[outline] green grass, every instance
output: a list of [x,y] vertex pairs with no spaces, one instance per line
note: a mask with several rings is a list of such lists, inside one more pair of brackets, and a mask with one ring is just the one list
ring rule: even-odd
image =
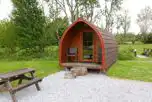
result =
[[[148,57],[150,58],[135,58],[135,59],[131,61],[132,60],[128,61],[117,61],[117,63],[116,63],[111,67],[107,73],[108,75],[109,76],[118,78],[127,79],[135,80],[148,81],[152,82],[152,57]],[[143,48],[152,48],[152,44],[142,44],[138,45],[119,45],[119,50],[127,49],[130,48],[137,49],[137,54],[141,54],[143,52]]]
[[143,52],[143,48],[152,48],[152,44],[143,44],[135,45],[137,44],[133,45],[119,45],[119,50],[126,49],[129,47],[130,48],[137,49],[137,54],[141,54]]
[[108,76],[120,78],[127,79],[137,80],[146,81],[150,81],[151,83],[152,79],[152,60],[150,61],[151,60],[147,61],[138,61],[135,60],[131,61],[117,61],[117,63],[116,63],[110,68],[108,72],[107,71]]
[[49,75],[50,74],[57,72],[61,70],[59,66],[58,61],[54,61],[40,60],[34,60],[32,61],[10,61],[12,62],[6,61],[0,61],[0,73],[4,73],[7,72],[12,71],[23,68],[34,68],[36,71],[36,75],[39,77],[44,77]]

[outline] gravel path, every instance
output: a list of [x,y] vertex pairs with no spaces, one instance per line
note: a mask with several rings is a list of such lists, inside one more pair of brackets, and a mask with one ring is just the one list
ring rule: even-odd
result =
[[[120,80],[112,78],[99,74],[90,74],[86,76],[78,77],[75,79],[63,79],[64,73],[65,72],[60,72],[53,75],[46,77],[40,85],[42,89],[40,92],[37,92],[34,86],[32,86],[21,91],[16,94],[17,98],[20,102],[152,102],[152,83],[136,81],[124,80]],[[11,99],[8,93],[0,93],[0,102],[11,102]]]
[[138,58],[149,58],[147,56],[141,55],[137,55]]

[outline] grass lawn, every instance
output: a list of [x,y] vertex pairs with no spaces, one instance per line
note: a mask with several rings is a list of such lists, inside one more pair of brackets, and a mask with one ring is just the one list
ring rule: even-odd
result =
[[152,48],[152,44],[143,44],[135,45],[137,44],[133,45],[119,45],[119,50],[130,48],[137,49],[137,54],[141,54],[143,52],[143,48]]
[[109,70],[107,74],[108,74],[108,76],[120,78],[126,79],[139,80],[144,81],[148,81],[152,82],[152,60],[145,61],[143,60],[144,61],[140,60],[134,60],[132,61],[117,61]]
[[8,72],[11,71],[23,68],[34,68],[36,71],[36,75],[39,77],[44,77],[49,75],[50,74],[60,71],[61,69],[59,66],[58,61],[54,61],[42,60],[34,60],[32,61],[10,61],[12,62],[8,61],[0,61],[0,68],[1,66],[0,71],[0,73]]
[[[148,58],[137,58],[134,60],[126,61],[128,60],[120,61],[120,60],[115,63],[109,70],[108,73],[107,71],[108,76],[120,78],[125,79],[139,80],[144,81],[148,81],[152,82],[152,57]],[[121,50],[129,48],[137,49],[137,54],[141,54],[143,52],[143,48],[152,48],[152,44],[142,44],[136,45],[137,44],[133,45],[119,45],[119,50]]]

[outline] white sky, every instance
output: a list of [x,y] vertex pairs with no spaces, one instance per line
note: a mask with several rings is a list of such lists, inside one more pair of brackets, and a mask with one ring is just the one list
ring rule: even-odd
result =
[[[124,0],[124,4],[122,6],[123,9],[128,9],[129,13],[130,17],[131,15],[131,19],[132,23],[131,21],[131,26],[129,30],[129,32],[133,32],[137,33],[139,32],[139,28],[137,24],[136,23],[137,15],[140,11],[140,10],[146,6],[150,6],[152,9],[152,0]],[[0,0],[0,20],[7,18],[9,18],[9,17],[11,14],[11,12],[13,8],[11,1],[12,0]]]

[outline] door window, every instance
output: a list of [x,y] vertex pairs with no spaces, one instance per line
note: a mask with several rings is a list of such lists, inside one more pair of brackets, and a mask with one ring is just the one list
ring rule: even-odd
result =
[[83,35],[83,59],[86,60],[92,60],[93,58],[93,33],[91,32],[84,32]]

